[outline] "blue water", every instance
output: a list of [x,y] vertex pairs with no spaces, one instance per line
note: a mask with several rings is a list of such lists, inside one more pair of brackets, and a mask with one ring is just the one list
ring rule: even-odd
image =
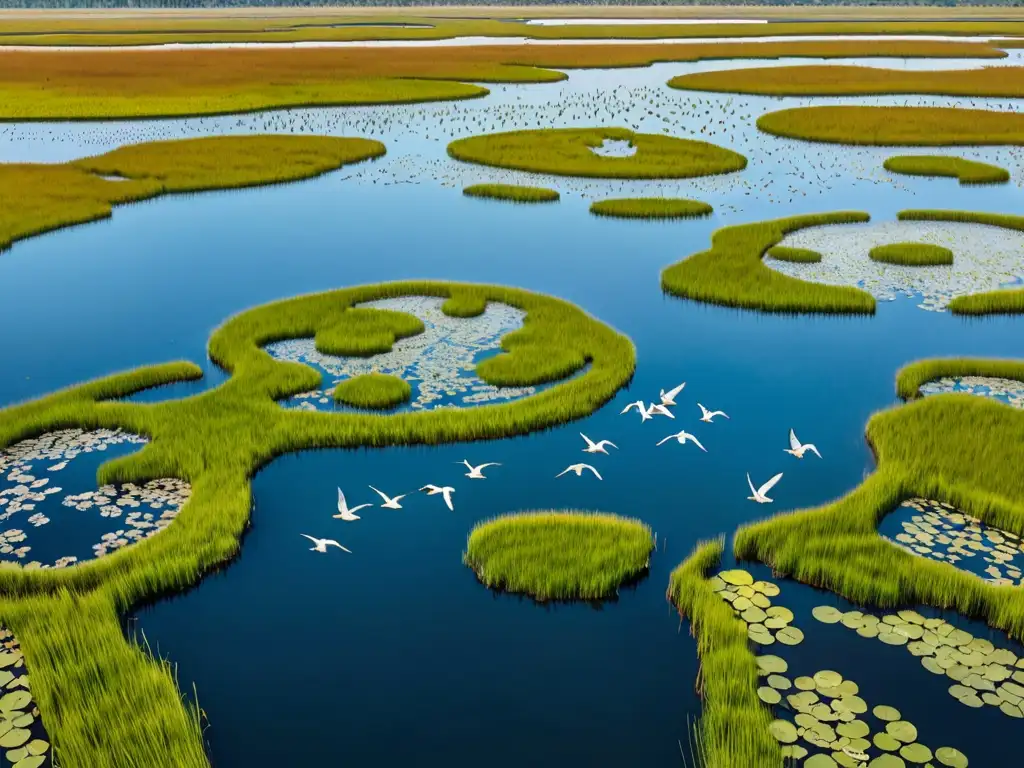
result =
[[[805,212],[857,208],[887,220],[902,208],[932,206],[1011,212],[1021,207],[1019,186],[963,188],[948,180],[885,179],[876,171],[887,151],[806,145],[760,136],[749,126],[760,112],[806,101],[685,94],[662,86],[669,75],[725,63],[577,73],[560,85],[495,87],[489,99],[452,105],[299,111],[252,116],[138,123],[9,126],[0,132],[0,158],[53,160],[101,151],[128,141],[210,133],[314,130],[382,138],[389,156],[307,182],[259,189],[167,198],[117,209],[112,219],[33,238],[0,255],[0,327],[19,329],[4,340],[12,374],[0,378],[0,404],[21,401],[72,383],[144,364],[187,358],[210,369],[204,348],[211,331],[236,311],[295,294],[382,280],[434,278],[509,284],[566,298],[629,336],[637,346],[637,373],[629,388],[588,419],[528,437],[430,448],[311,452],[281,457],[255,476],[253,524],[237,561],[190,591],[133,614],[152,646],[176,664],[182,691],[195,690],[211,725],[206,733],[214,766],[446,764],[452,766],[670,766],[701,706],[692,689],[698,668],[693,641],[663,597],[669,573],[696,544],[761,516],[825,502],[855,487],[874,466],[862,432],[872,412],[894,405],[894,374],[902,364],[928,355],[1021,356],[1021,320],[1000,318],[968,320],[919,310],[909,298],[881,304],[875,317],[843,318],[773,316],[684,302],[660,293],[660,269],[706,246],[719,226]],[[444,143],[457,135],[526,124],[625,124],[701,137],[699,127],[730,110],[752,117],[742,127],[710,137],[751,155],[748,171],[720,179],[632,183],[540,179],[564,192],[559,205],[519,206],[463,198],[462,184],[530,177],[465,167],[445,158]],[[486,591],[460,560],[472,524],[514,510],[562,507],[604,510],[645,519],[659,535],[649,577],[608,605],[543,605]],[[698,196],[717,207],[709,219],[657,224],[596,218],[586,212],[591,199],[635,193]],[[903,686],[899,675],[849,672],[863,687],[914,698],[900,705],[934,747],[949,721],[930,713],[932,690]],[[333,520],[336,485],[353,504],[374,500],[370,483],[393,495],[433,483],[456,486],[454,514],[437,498],[410,494],[402,511],[366,509],[356,524]],[[675,421],[617,415],[626,403],[686,380]],[[746,471],[756,480],[784,471],[770,508],[747,501]],[[821,655],[894,650],[846,633],[827,640]],[[985,712],[968,711],[947,697],[971,757]],[[825,456],[800,462],[783,453],[790,427]],[[354,553],[312,554],[300,533],[337,538]],[[484,482],[463,478],[454,462],[501,461]],[[610,456],[585,457],[579,432],[620,445]],[[568,464],[590,459],[606,478],[553,477]],[[984,149],[964,153],[1018,168],[1016,149]],[[655,442],[685,426],[709,449]],[[147,400],[199,392],[205,383],[150,391]],[[732,418],[701,425],[696,400]],[[798,176],[813,163],[827,183]],[[596,100],[603,105],[597,118],[578,106]],[[628,115],[615,106],[626,99],[638,104]]]

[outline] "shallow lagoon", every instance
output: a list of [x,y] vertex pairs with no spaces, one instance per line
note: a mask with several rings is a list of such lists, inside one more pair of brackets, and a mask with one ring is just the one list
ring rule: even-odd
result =
[[[377,137],[388,143],[388,157],[311,181],[256,190],[175,197],[117,209],[112,219],[35,238],[0,255],[0,324],[19,330],[6,341],[14,374],[0,380],[0,403],[14,403],[71,383],[142,364],[184,358],[202,364],[215,384],[224,379],[205,358],[206,338],[229,315],[256,304],[305,292],[380,280],[430,277],[512,284],[565,297],[632,337],[638,348],[637,377],[613,402],[586,420],[530,437],[436,448],[309,452],[280,458],[256,476],[254,520],[238,560],[185,595],[139,610],[127,622],[177,665],[182,690],[197,689],[215,766],[316,764],[343,756],[354,765],[389,765],[435,758],[448,764],[540,765],[678,765],[678,746],[700,709],[693,687],[697,666],[693,643],[664,597],[668,574],[698,541],[765,514],[822,503],[854,487],[874,465],[862,429],[871,412],[895,403],[893,374],[910,359],[939,355],[1019,356],[1021,322],[1009,319],[970,320],[918,310],[916,299],[897,298],[869,318],[780,318],[689,303],[661,295],[659,269],[705,246],[718,226],[804,212],[857,208],[888,221],[902,208],[936,206],[1007,212],[1019,209],[1022,154],[1012,147],[962,152],[1009,168],[1013,180],[997,188],[960,188],[955,181],[894,177],[880,167],[888,150],[809,145],[758,135],[752,124],[761,112],[810,101],[686,93],[663,86],[670,75],[731,64],[710,63],[574,73],[565,84],[493,87],[490,98],[462,103],[378,108],[303,110],[233,117],[132,123],[11,125],[0,128],[0,158],[56,161],[147,139],[251,131],[306,131]],[[659,534],[650,576],[610,605],[547,606],[487,592],[460,560],[472,523],[511,510],[553,507],[599,509],[642,518]],[[459,135],[537,125],[626,125],[717,141],[751,157],[743,174],[681,182],[609,182],[559,179],[466,166],[446,158],[445,143]],[[667,223],[608,220],[587,213],[590,200],[638,194],[679,195],[709,201],[717,210],[709,219]],[[358,524],[331,520],[337,484],[354,504],[373,500],[368,482],[393,495],[430,482],[456,486],[454,514],[437,499],[410,495],[405,511],[367,510]],[[465,183],[528,180],[561,190],[557,206],[523,206],[463,198]],[[920,727],[934,693],[902,684],[900,675],[849,672],[862,686],[915,698],[895,703]],[[617,415],[626,402],[687,380],[675,422]],[[578,432],[615,441],[622,449],[596,461],[606,480],[553,476],[583,457]],[[785,471],[769,509],[746,502],[745,471],[758,478]],[[891,651],[846,631],[827,641],[821,655]],[[898,97],[832,100],[871,103],[980,103],[1007,110],[1012,101]],[[791,426],[826,457],[799,462],[782,453]],[[314,555],[299,533],[338,537],[354,554]],[[710,452],[655,441],[682,427],[695,432]],[[301,702],[299,715],[282,718],[274,674],[284,669],[284,694]],[[468,481],[455,464],[501,461],[485,481]],[[964,709],[947,697],[964,729],[1002,715]],[[731,421],[699,425],[696,401],[728,411]],[[148,400],[200,392],[204,384],[185,384],[136,396]],[[983,766],[996,740],[960,746]],[[983,732],[1012,734],[1004,717]],[[935,714],[932,733],[952,720]],[[809,649],[817,628],[806,620]]]

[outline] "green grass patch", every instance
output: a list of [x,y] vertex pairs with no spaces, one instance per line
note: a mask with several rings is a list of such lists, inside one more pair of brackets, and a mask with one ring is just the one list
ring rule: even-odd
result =
[[322,353],[337,356],[361,356],[366,357],[391,351],[396,340],[417,335],[424,330],[424,324],[419,318],[406,313],[388,310],[354,307],[339,307],[329,320],[322,324],[315,337],[315,348]]
[[797,248],[786,246],[776,245],[767,250],[767,256],[777,260],[795,263],[818,263],[822,261],[822,255],[818,252],[811,249]]
[[882,245],[871,248],[868,256],[874,261],[888,264],[906,266],[920,266],[951,265],[953,261],[953,253],[950,249],[933,244],[910,242],[901,242]]
[[[549,128],[477,135],[457,140],[448,145],[448,154],[458,160],[496,167],[556,175],[603,178],[652,179],[659,178],[687,178],[732,172],[745,168],[747,161],[744,156],[711,143],[651,134],[639,134],[624,128],[560,129]],[[623,157],[604,156],[591,151],[602,146],[605,140],[626,141],[636,150],[634,155]]]
[[778,244],[788,233],[809,227],[869,221],[869,215],[858,212],[836,212],[832,213],[799,216],[727,227],[717,230],[712,236],[712,247],[665,268],[661,276],[663,291],[677,296],[716,304],[775,312],[809,312],[870,314],[875,311],[875,300],[870,294],[857,288],[816,284],[784,275],[764,265],[762,259],[768,249]]
[[487,587],[518,593],[525,593],[538,600],[602,599],[614,596],[621,585],[642,575],[648,569],[653,540],[650,528],[640,521],[607,514],[572,512],[538,512],[506,515],[475,525],[469,536],[464,561]]
[[554,202],[560,200],[560,194],[555,190],[547,188],[530,186],[499,184],[480,184],[464,187],[463,194],[469,196],[505,200],[521,203]]
[[[113,206],[168,194],[254,186],[310,178],[356,162],[384,155],[385,145],[368,139],[280,135],[254,135],[198,138],[144,143],[122,147],[105,154],[61,164],[0,164],[0,197],[5,203],[0,209],[0,250],[10,246],[14,241],[59,228],[111,216]],[[103,176],[119,176],[126,180],[106,180]]]
[[698,217],[710,215],[713,211],[712,206],[701,201],[678,198],[649,197],[651,198],[632,198],[610,199],[592,202],[590,212],[597,215],[624,218],[655,219],[673,219]]
[[728,604],[714,591],[706,578],[720,563],[724,540],[699,542],[689,557],[672,572],[666,596],[690,622],[700,661],[698,691],[704,702],[703,713],[696,730],[697,765],[709,767],[783,766],[783,758],[779,744],[768,731],[773,717],[757,696],[758,671],[754,655],[750,649],[746,624],[736,618]]
[[411,387],[407,382],[396,376],[374,372],[343,381],[336,385],[334,392],[334,400],[354,407],[372,409],[386,409],[395,407],[409,400],[411,396]]
[[972,376],[997,378],[1024,381],[1024,361],[977,358],[940,358],[917,361],[902,368],[897,375],[897,394],[905,400],[913,400],[920,396],[920,387],[926,383],[947,377],[961,377]]
[[772,112],[761,116],[757,122],[758,129],[773,135],[810,141],[857,145],[892,146],[1015,145],[1024,143],[1024,113],[938,107],[864,106],[844,105],[801,107]]
[[937,176],[957,178],[961,184],[979,184],[1002,183],[1009,181],[1009,173],[1006,169],[993,165],[963,158],[939,155],[903,155],[888,158],[884,162],[884,168],[892,172],[911,175],[928,176]]

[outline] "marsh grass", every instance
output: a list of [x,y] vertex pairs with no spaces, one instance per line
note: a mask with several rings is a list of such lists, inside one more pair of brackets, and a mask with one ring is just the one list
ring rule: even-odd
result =
[[876,246],[870,249],[869,258],[874,261],[882,263],[905,266],[922,266],[951,265],[954,260],[954,254],[949,248],[928,243],[902,242]]
[[340,382],[334,389],[334,400],[354,407],[372,409],[386,409],[393,408],[409,400],[411,396],[411,387],[407,382],[396,376],[373,372]]
[[[448,155],[461,161],[530,172],[580,177],[637,179],[686,178],[732,172],[745,168],[747,162],[744,156],[711,143],[652,134],[639,134],[624,128],[546,128],[479,135],[456,140],[448,144]],[[635,154],[625,157],[602,156],[591,150],[601,147],[605,140],[624,141],[636,149]]]
[[771,711],[757,697],[758,669],[749,642],[745,623],[737,619],[728,604],[715,593],[706,578],[719,564],[724,546],[724,539],[697,543],[691,555],[671,573],[666,597],[690,623],[700,662],[698,691],[704,702],[703,713],[696,730],[698,765],[710,768],[765,768],[784,765],[780,745],[770,734]]
[[911,175],[928,176],[956,177],[961,185],[978,184],[1005,183],[1011,178],[1007,170],[998,166],[962,158],[942,155],[902,155],[888,158],[884,162],[884,168],[892,172]]
[[869,221],[869,215],[857,212],[837,212],[793,217],[727,227],[717,230],[712,236],[712,247],[665,268],[661,276],[662,288],[666,292],[680,297],[717,304],[775,312],[806,312],[872,314],[875,310],[875,300],[870,294],[857,288],[816,284],[784,275],[764,265],[762,260],[766,251],[780,242],[788,233],[808,227]]
[[[195,716],[185,709],[168,671],[126,641],[115,620],[146,599],[183,590],[236,554],[252,508],[251,476],[278,455],[303,449],[422,444],[493,438],[522,434],[586,416],[608,401],[632,376],[636,355],[631,341],[565,301],[512,288],[438,282],[399,282],[356,287],[284,300],[251,309],[230,319],[211,335],[209,356],[232,376],[220,386],[192,397],[150,404],[117,400],[144,388],[198,376],[194,364],[176,363],[119,374],[0,410],[0,447],[65,427],[124,429],[151,439],[140,452],[104,463],[98,471],[98,483],[141,482],[172,476],[190,482],[193,493],[172,525],[160,535],[71,569],[27,571],[17,566],[0,566],[0,617],[22,641],[37,696],[60,764],[108,768],[136,765],[151,768],[199,768],[207,765]],[[506,303],[526,311],[524,326],[515,342],[503,341],[506,371],[513,380],[530,380],[548,371],[538,350],[561,351],[566,358],[585,361],[584,371],[533,396],[512,402],[473,408],[384,415],[295,411],[281,408],[276,400],[320,387],[321,375],[306,365],[276,360],[262,347],[275,340],[315,337],[328,328],[342,345],[342,329],[354,334],[394,328],[389,313],[372,312],[377,327],[338,321],[356,303],[401,296],[436,296],[461,309],[475,309],[481,300]],[[95,605],[97,613],[67,609]]]
[[1004,359],[968,358],[938,358],[917,361],[902,368],[897,375],[897,393],[903,400],[912,400],[920,397],[920,387],[926,383],[947,377],[979,376],[1024,381],[1024,361]]
[[520,203],[554,202],[560,200],[560,194],[555,190],[541,187],[501,184],[479,184],[465,187],[462,193],[467,196],[504,200]]
[[589,210],[592,214],[603,216],[625,218],[652,219],[672,219],[700,217],[710,215],[713,211],[712,206],[701,201],[678,198],[649,197],[645,198],[630,198],[610,199],[592,202]]
[[801,107],[768,113],[758,118],[757,128],[772,135],[809,141],[856,145],[891,146],[1015,145],[1024,143],[1024,113],[944,107],[862,106],[842,105]]
[[606,514],[565,511],[509,514],[477,524],[469,535],[463,561],[474,571],[481,582],[490,588],[528,595],[539,601],[556,600],[594,600],[613,597],[619,587],[646,572],[654,545],[650,528],[638,520]]
[[[10,246],[14,241],[55,229],[111,216],[113,206],[168,194],[271,184],[313,177],[343,166],[385,154],[384,144],[366,139],[279,135],[254,135],[199,138],[145,143],[123,147],[105,154],[61,164],[0,164],[0,250]],[[101,176],[124,176],[124,181],[108,181]]]
[[818,263],[822,261],[822,255],[818,252],[810,249],[776,245],[767,250],[766,255],[774,259],[794,263]]
[[340,307],[328,316],[315,335],[315,347],[321,353],[337,356],[356,356],[367,357],[390,351],[396,341],[422,333],[425,327],[422,320],[408,313],[370,308],[352,307]]

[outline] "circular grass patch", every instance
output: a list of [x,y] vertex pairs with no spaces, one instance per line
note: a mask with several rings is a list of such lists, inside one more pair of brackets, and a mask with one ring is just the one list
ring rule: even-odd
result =
[[818,263],[822,261],[822,255],[818,252],[812,249],[798,248],[778,245],[772,247],[767,251],[767,255],[772,258],[777,260],[795,263]]
[[[688,178],[739,171],[746,167],[747,159],[742,155],[712,143],[651,134],[639,134],[624,128],[560,129],[542,129],[495,133],[468,137],[454,141],[448,145],[448,154],[458,160],[508,169],[567,176],[602,178],[649,179],[658,178]],[[606,140],[627,142],[636,150],[631,156],[617,157],[600,155],[592,151],[602,146]]]
[[497,184],[478,184],[463,188],[463,194],[467,196],[510,201],[520,203],[556,202],[561,198],[558,191],[548,188],[519,185]]
[[621,218],[662,219],[692,218],[709,215],[713,212],[712,206],[701,201],[679,198],[670,198],[652,197],[650,198],[625,198],[596,201],[590,205],[590,212],[596,215]]
[[925,243],[894,243],[872,248],[868,254],[873,261],[889,264],[903,266],[924,266],[951,265],[953,261],[953,252],[949,249],[941,246]]
[[380,409],[393,408],[409,400],[411,396],[411,386],[405,381],[393,375],[377,373],[369,373],[343,381],[336,386],[334,392],[335,401],[359,408]]
[[546,511],[505,515],[479,524],[470,532],[464,561],[487,587],[526,594],[538,600],[600,599],[615,596],[618,587],[647,571],[653,543],[651,529],[640,521],[610,514],[561,511]]
[[883,164],[885,169],[895,173],[922,176],[933,176],[957,178],[961,184],[986,184],[1007,182],[1010,177],[1009,172],[1002,167],[958,157],[941,155],[900,155],[887,158]]

